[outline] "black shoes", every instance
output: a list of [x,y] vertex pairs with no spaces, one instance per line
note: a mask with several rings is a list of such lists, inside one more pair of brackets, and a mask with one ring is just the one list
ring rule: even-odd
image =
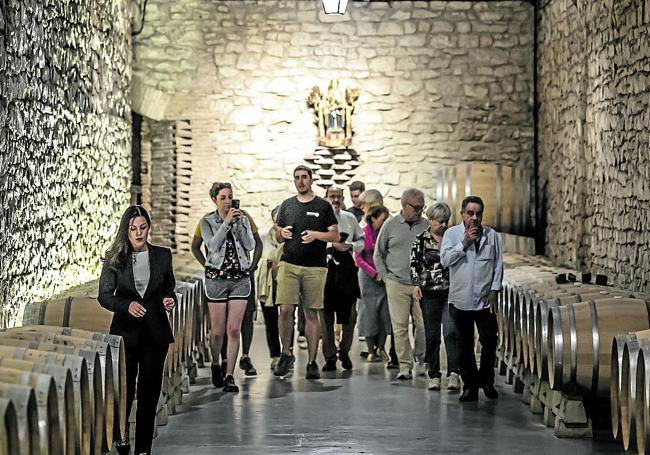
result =
[[490,399],[497,399],[498,397],[498,393],[493,384],[488,384],[483,386],[482,387],[483,391],[486,397]]
[[320,374],[318,366],[316,362],[312,361],[307,364],[306,369],[306,374],[305,378],[308,379],[320,379]]
[[244,371],[246,376],[256,376],[257,372],[253,365],[251,360],[249,356],[244,356],[240,358],[239,365],[240,369]]
[[212,379],[212,383],[214,387],[219,388],[224,386],[224,382],[222,372],[222,368],[217,364],[212,364],[211,367]]
[[330,360],[326,360],[325,363],[322,368],[322,371],[326,372],[329,371],[335,371],[337,370],[336,361],[335,359],[328,359]]
[[238,387],[235,383],[234,378],[232,375],[227,375],[224,382],[223,391],[226,392],[231,392],[236,393],[240,392]]
[[469,402],[478,401],[478,391],[476,390],[469,389],[465,389],[461,395],[460,394],[459,401],[462,402]]
[[294,363],[295,359],[294,355],[282,353],[278,362],[275,367],[273,372],[275,376],[285,376],[290,370]]
[[346,352],[339,352],[338,356],[342,366],[344,370],[350,370],[354,367],[348,353]]

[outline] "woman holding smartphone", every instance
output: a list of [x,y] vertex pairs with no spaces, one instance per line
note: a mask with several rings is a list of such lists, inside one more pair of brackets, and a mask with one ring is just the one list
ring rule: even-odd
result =
[[218,210],[207,215],[200,221],[201,233],[207,253],[205,265],[205,292],[208,303],[211,326],[210,342],[212,353],[212,379],[215,386],[220,385],[221,373],[219,358],[224,336],[228,338],[226,375],[223,385],[223,390],[229,392],[239,392],[234,380],[233,374],[239,349],[241,326],[251,288],[250,282],[251,264],[248,253],[256,247],[249,220],[239,208],[239,200],[234,200],[231,183],[224,182],[213,185],[214,198]]

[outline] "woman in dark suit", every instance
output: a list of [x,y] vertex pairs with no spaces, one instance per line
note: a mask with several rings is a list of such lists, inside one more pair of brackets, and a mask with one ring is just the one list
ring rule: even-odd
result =
[[[175,284],[170,249],[152,245],[147,242],[151,221],[147,212],[142,206],[131,206],[123,214],[116,237],[106,254],[99,284],[99,304],[114,313],[110,333],[123,337],[126,349],[127,385],[127,416],[129,415],[136,391],[136,376],[138,401],[136,419],[135,454],[150,454],[154,429],[156,409],[161,389],[164,363],[169,344],[174,341],[166,312],[171,311],[176,303]],[[124,439],[115,443],[119,454],[128,454],[130,449],[128,423]]]

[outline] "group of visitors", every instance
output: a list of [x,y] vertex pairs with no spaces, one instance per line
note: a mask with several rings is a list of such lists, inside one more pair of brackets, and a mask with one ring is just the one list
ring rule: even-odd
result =
[[[238,392],[234,376],[241,338],[242,355],[238,364],[247,377],[258,374],[250,357],[255,309],[259,299],[266,327],[266,336],[274,375],[283,377],[293,369],[295,358],[293,351],[296,309],[299,317],[298,344],[307,348],[306,379],[320,379],[320,371],[354,368],[350,354],[358,321],[358,335],[367,344],[362,354],[370,362],[385,362],[388,369],[397,369],[396,380],[410,380],[414,374],[429,374],[429,390],[440,390],[443,384],[440,363],[441,326],[447,359],[447,390],[463,390],[459,401],[477,401],[480,387],[487,398],[498,398],[493,379],[497,340],[496,304],[503,274],[501,247],[494,229],[481,225],[484,205],[478,196],[468,196],[461,202],[462,223],[448,228],[452,210],[443,202],[435,202],[427,210],[423,191],[408,188],[401,196],[401,211],[393,216],[383,204],[382,194],[356,181],[350,185],[351,208],[345,209],[343,188],[335,185],[328,188],[323,199],[314,193],[312,170],[302,165],[295,168],[293,175],[296,194],[271,211],[272,228],[260,236],[254,220],[241,208],[229,182],[214,183],[209,194],[217,209],[202,218],[195,231],[191,252],[205,268],[205,294],[209,311],[212,384],[228,392]],[[106,254],[100,280],[99,303],[115,313],[110,331],[125,338],[127,373],[127,414],[131,409],[137,386],[138,399],[135,454],[150,453],[156,405],[161,386],[163,365],[172,334],[165,311],[171,311],[176,303],[170,250],[152,245],[147,241],[151,220],[142,206],[131,206],[124,212],[116,238]],[[481,343],[480,369],[476,363],[474,349],[475,326]],[[115,445],[119,453],[129,453],[128,426],[126,436]],[[321,369],[316,361],[320,343],[324,362]]]

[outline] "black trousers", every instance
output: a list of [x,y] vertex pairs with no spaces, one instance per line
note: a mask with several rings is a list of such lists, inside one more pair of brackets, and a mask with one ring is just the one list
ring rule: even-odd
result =
[[[496,351],[498,336],[498,328],[496,316],[487,309],[476,311],[461,311],[450,304],[450,315],[456,326],[459,349],[459,361],[460,373],[464,384],[463,389],[477,390],[481,386],[494,384],[494,367],[496,359]],[[477,368],[474,350],[474,326],[475,324],[479,334],[479,341],[481,345],[480,368]]]
[[138,401],[136,415],[135,453],[150,453],[154,431],[156,411],[161,389],[164,364],[168,349],[168,345],[152,345],[145,342],[135,348],[130,348],[125,350],[127,390],[127,417],[129,417],[136,392],[136,381],[137,383],[137,395]]
[[321,325],[322,347],[323,356],[326,360],[337,360],[337,352],[348,354],[351,348],[354,338],[354,330],[357,318],[356,301],[351,304],[351,309],[347,324],[342,324],[342,336],[338,349],[337,348],[334,331],[335,319],[336,312],[324,310],[321,315]]

